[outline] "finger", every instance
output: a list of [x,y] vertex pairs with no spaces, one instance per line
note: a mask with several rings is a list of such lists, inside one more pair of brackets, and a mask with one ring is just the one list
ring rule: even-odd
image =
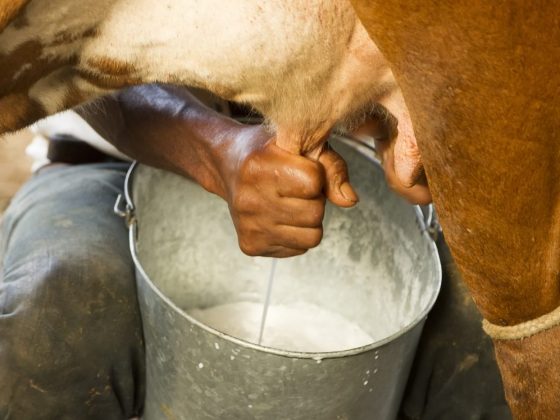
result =
[[325,196],[313,199],[305,199],[286,197],[263,196],[255,192],[248,192],[246,193],[237,195],[230,206],[230,212],[236,215],[235,219],[240,228],[253,228],[256,222],[259,226],[258,230],[269,226],[280,225],[289,225],[303,227],[316,227],[321,226],[324,215],[325,207]]
[[321,241],[323,232],[322,227],[310,228],[306,228],[283,225],[269,226],[271,225],[259,226],[253,221],[237,226],[238,244],[242,252],[250,256],[265,256],[269,255],[274,247],[285,248],[289,248],[293,250],[298,250],[303,252],[318,245]]
[[290,155],[290,159],[283,159],[277,162],[275,172],[278,185],[278,192],[280,196],[307,199],[311,199],[316,198],[322,195],[325,178],[324,170],[321,164],[306,158],[299,156]]
[[358,196],[352,187],[349,181],[348,171],[346,163],[342,157],[332,149],[327,149],[319,156],[319,161],[323,166],[325,170],[325,193],[327,197],[332,203],[341,207],[352,207],[359,201]]
[[284,258],[302,255],[308,251],[305,249],[295,249],[279,246],[274,246],[269,248],[269,249],[266,253],[259,255],[265,257]]
[[323,228],[303,228],[284,225],[276,227],[274,237],[276,242],[275,245],[296,249],[307,250],[315,247],[319,245],[322,239],[323,233]]
[[302,156],[292,154],[278,147],[273,143],[269,143],[261,154],[254,157],[246,166],[244,173],[245,182],[255,183],[257,180],[259,185],[267,185],[272,186],[273,190],[279,195],[283,197],[292,197],[310,199],[317,197],[322,194],[324,179],[324,168],[317,162]]
[[295,198],[281,198],[275,205],[271,219],[275,220],[277,224],[298,227],[321,227],[325,209],[325,197],[323,196],[317,199],[307,200]]
[[290,197],[308,199],[312,199],[318,197],[322,194],[325,176],[323,166],[317,162],[308,158],[290,153],[280,148],[271,142],[266,147],[263,152],[256,156],[245,166],[244,177],[245,182],[252,183],[258,182],[259,186],[269,186],[274,193],[282,197]]
[[294,249],[282,246],[276,245],[265,244],[261,246],[257,245],[249,247],[241,246],[240,243],[240,248],[243,253],[249,256],[254,257],[260,256],[261,257],[268,257],[283,258],[301,255],[308,251],[305,249]]

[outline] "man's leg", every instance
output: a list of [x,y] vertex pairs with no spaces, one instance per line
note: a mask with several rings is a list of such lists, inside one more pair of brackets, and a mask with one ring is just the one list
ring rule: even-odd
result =
[[7,211],[3,222],[0,253],[3,266],[0,277],[0,418],[17,420],[38,419],[121,419],[139,415],[144,396],[144,355],[141,325],[136,296],[133,264],[128,250],[127,233],[122,220],[113,214],[112,207],[117,195],[122,189],[127,164],[94,164],[46,168],[30,180],[15,197]]

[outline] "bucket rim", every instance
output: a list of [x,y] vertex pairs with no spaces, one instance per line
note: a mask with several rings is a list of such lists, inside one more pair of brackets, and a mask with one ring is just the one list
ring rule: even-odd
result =
[[[329,352],[306,352],[286,350],[260,345],[226,334],[199,321],[177,305],[157,287],[142,266],[136,249],[137,223],[134,217],[128,225],[129,235],[129,246],[132,258],[136,269],[142,279],[157,296],[174,311],[191,323],[211,334],[245,348],[279,356],[301,359],[321,360],[347,357],[378,350],[403,336],[423,323],[432,309],[441,290],[442,278],[442,270],[440,257],[435,241],[429,234],[421,208],[417,205],[411,205],[415,214],[421,234],[430,249],[430,259],[434,269],[436,278],[430,298],[424,309],[405,326],[389,336],[366,345],[349,349]],[[355,150],[369,160],[378,168],[383,170],[374,148],[366,143],[338,135],[333,135],[329,138],[334,138]],[[124,194],[128,210],[133,213],[135,209],[132,191],[132,180],[135,172],[139,166],[139,162],[135,161],[130,167],[125,178]],[[137,274],[136,280],[140,281]]]

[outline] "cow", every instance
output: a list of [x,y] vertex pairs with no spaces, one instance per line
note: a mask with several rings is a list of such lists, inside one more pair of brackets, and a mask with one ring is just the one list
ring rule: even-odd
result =
[[391,65],[409,107],[429,184],[449,246],[474,300],[485,319],[485,329],[493,338],[507,398],[515,419],[551,419],[560,416],[560,371],[559,284],[560,264],[558,243],[560,236],[559,188],[560,170],[560,76],[554,67],[560,57],[560,6],[552,2],[457,2],[352,0],[357,14]]
[[[75,3],[68,0],[0,0],[0,132],[14,131],[42,117],[121,88],[142,83],[160,82],[204,88],[230,100],[248,103],[264,114],[282,148],[314,158],[335,123],[369,114],[373,103],[382,103],[399,120],[398,131],[383,147],[388,180],[405,192],[422,185],[426,173],[443,228],[459,268],[486,320],[485,327],[494,340],[508,400],[516,418],[554,418],[560,411],[560,401],[555,394],[560,378],[558,335],[558,227],[555,181],[559,170],[555,138],[559,130],[559,77],[553,70],[559,32],[557,6],[544,3],[537,7],[524,3],[437,5],[433,2],[352,0],[353,9],[348,1],[271,1],[205,2],[169,0],[155,4],[146,0],[104,0]],[[416,145],[417,137],[423,158],[423,166]],[[395,73],[404,93],[397,88]]]

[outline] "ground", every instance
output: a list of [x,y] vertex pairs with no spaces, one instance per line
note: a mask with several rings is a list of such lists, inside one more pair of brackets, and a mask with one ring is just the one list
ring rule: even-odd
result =
[[30,169],[31,161],[25,154],[25,148],[31,139],[31,135],[29,131],[25,130],[15,134],[3,137],[0,137],[0,213],[4,210],[8,204],[10,199],[19,188],[24,181],[30,176]]

